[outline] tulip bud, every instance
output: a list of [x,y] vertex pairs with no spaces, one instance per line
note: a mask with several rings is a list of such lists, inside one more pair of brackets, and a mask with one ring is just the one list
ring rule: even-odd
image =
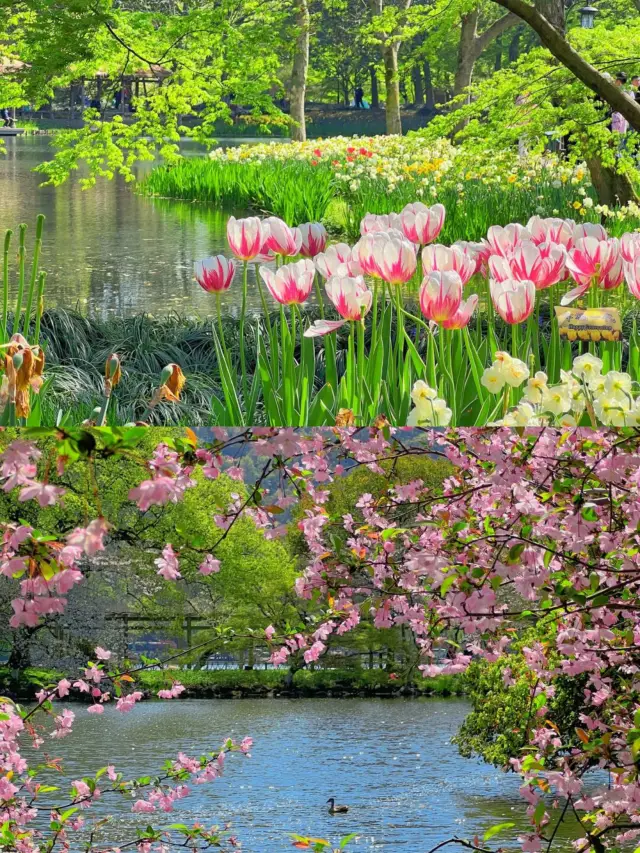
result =
[[105,378],[113,389],[120,381],[121,377],[121,369],[119,356],[114,353],[107,360],[105,366]]

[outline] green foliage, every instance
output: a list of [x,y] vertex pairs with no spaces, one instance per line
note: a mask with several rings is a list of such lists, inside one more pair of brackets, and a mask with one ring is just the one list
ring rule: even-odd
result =
[[[189,670],[147,671],[140,674],[139,686],[153,692],[168,686],[175,678],[188,689],[188,695],[209,694],[213,693],[228,694],[232,692],[262,694],[272,691],[293,691],[309,696],[330,691],[340,693],[355,692],[374,693],[379,692],[391,693],[399,691],[399,683],[389,677],[389,673],[383,670],[345,669],[301,669],[294,673],[292,684],[288,684],[288,674],[286,670]],[[439,676],[431,679],[417,678],[412,684],[421,695],[447,696],[461,694],[464,690],[464,679],[458,676]]]
[[[555,694],[545,700],[542,694],[535,701],[530,695],[536,684],[535,674],[527,666],[521,654],[516,653],[500,658],[497,662],[473,661],[465,676],[467,692],[472,704],[472,711],[465,719],[454,740],[463,756],[479,755],[486,761],[499,766],[508,766],[510,758],[520,756],[528,740],[528,727],[535,727],[537,706],[542,702],[548,709],[545,718],[555,726],[563,745],[579,744],[575,729],[580,726],[579,716],[583,709],[586,678],[582,676],[562,677],[557,679]],[[540,640],[540,632],[532,629],[516,645],[517,650]],[[507,667],[516,684],[506,685],[504,679]]]
[[164,166],[154,169],[141,185],[141,191],[148,194],[222,205],[231,210],[251,208],[280,217],[290,225],[323,220],[334,193],[332,170],[326,165],[312,166],[308,163],[293,160],[286,164],[266,160],[259,164],[228,163],[192,158],[170,167]]

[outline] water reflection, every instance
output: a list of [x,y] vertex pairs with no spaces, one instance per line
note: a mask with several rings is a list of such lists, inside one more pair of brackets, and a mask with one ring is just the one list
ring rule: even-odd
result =
[[[48,306],[75,307],[93,316],[128,316],[142,311],[155,315],[176,313],[205,316],[214,312],[213,297],[201,291],[193,279],[193,261],[226,250],[225,227],[229,213],[212,207],[183,202],[150,199],[139,196],[120,177],[110,181],[100,180],[94,188],[83,191],[75,178],[58,188],[39,186],[43,177],[32,171],[33,167],[52,156],[49,136],[6,139],[6,156],[0,156],[0,233],[23,222],[29,226],[28,245],[31,249],[37,213],[43,213],[47,216],[41,266],[48,272],[46,299]],[[224,308],[234,313],[239,303],[239,288],[232,288],[223,299]],[[260,308],[252,271],[249,303],[252,310]],[[141,164],[136,171],[139,176],[151,168],[151,164]],[[203,151],[192,145],[186,153],[200,156]]]
[[[79,709],[73,736],[56,744],[55,755],[63,755],[72,779],[97,769],[98,756],[105,756],[128,776],[160,770],[163,759],[182,750],[191,755],[216,748],[226,736],[252,736],[256,742],[250,760],[234,755],[223,778],[210,785],[197,787],[166,822],[199,820],[208,825],[230,819],[246,853],[269,853],[290,848],[287,832],[310,833],[336,838],[354,831],[362,836],[355,850],[405,850],[418,853],[457,833],[471,838],[496,822],[519,819],[522,813],[518,793],[518,779],[481,762],[461,758],[450,742],[469,707],[465,699],[423,700],[307,699],[303,700],[196,700],[171,703],[146,703],[125,717],[109,709],[99,720]],[[105,836],[112,842],[125,842],[132,827],[149,823],[144,817],[131,815],[129,802],[107,797],[95,807],[102,813],[115,813],[118,819]],[[348,815],[328,816],[325,803],[330,795],[351,806]]]

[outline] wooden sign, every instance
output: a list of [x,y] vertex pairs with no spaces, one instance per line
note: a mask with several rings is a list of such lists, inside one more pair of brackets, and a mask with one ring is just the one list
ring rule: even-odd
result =
[[622,331],[620,315],[618,308],[597,308],[585,309],[556,306],[555,311],[558,324],[560,337],[572,341],[587,341],[591,342],[608,341],[621,341]]

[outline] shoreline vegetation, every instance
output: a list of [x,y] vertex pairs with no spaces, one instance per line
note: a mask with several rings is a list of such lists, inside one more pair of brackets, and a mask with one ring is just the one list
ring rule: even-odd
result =
[[[183,698],[213,699],[262,698],[344,698],[352,697],[389,698],[412,697],[444,697],[465,695],[465,682],[462,676],[444,675],[424,679],[420,674],[407,677],[401,671],[338,669],[299,670],[292,674],[287,670],[175,670],[141,672],[135,688],[142,692],[145,700],[156,700],[158,690],[169,687],[175,678],[185,687]],[[4,693],[13,693],[16,698],[30,701],[44,685],[65,678],[64,673],[34,668],[25,671],[15,679],[6,667],[0,669],[0,690]],[[86,703],[92,700],[73,689],[67,701]]]

